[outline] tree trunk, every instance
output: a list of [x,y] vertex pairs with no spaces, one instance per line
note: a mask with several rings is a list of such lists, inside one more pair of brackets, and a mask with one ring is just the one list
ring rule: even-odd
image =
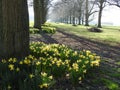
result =
[[96,27],[101,28],[102,28],[101,23],[102,11],[102,10],[99,11],[98,20],[98,26]]
[[79,20],[78,25],[81,25],[81,16],[78,17]]
[[41,24],[44,24],[46,22],[47,18],[48,6],[47,8],[48,2],[49,1],[41,0],[40,0],[41,8]]
[[72,17],[70,15],[70,24],[72,24]]
[[73,15],[73,25],[75,25],[75,17]]
[[29,54],[29,20],[28,13],[27,0],[0,0],[0,58],[4,58],[17,57],[23,57]]
[[103,3],[105,3],[101,1],[100,4],[98,17],[98,26],[96,27],[101,28],[102,28],[101,23],[102,14],[103,8]]
[[70,24],[72,24],[72,19],[71,10],[70,13]]
[[88,22],[89,17],[88,12],[88,0],[86,0],[86,7],[85,20],[85,26],[89,26],[89,20]]
[[69,24],[69,16],[66,17],[67,21],[67,24]]
[[40,4],[41,6],[40,1],[41,0],[33,0],[33,4],[34,12],[34,28],[42,29],[41,28],[41,9]]
[[81,19],[82,17],[82,25],[84,25],[84,15],[82,15]]

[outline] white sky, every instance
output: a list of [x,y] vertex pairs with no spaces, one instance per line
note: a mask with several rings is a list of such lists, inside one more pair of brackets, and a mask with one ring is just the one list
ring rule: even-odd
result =
[[[107,23],[113,23],[113,25],[117,25],[118,26],[119,25],[120,27],[120,8],[113,6],[111,7],[106,7],[103,12],[102,22]],[[33,21],[34,13],[33,12],[33,8],[31,7],[29,7],[29,9],[30,21]],[[94,21],[97,22],[97,16]]]
[[113,6],[112,7],[108,7],[104,9],[103,13],[102,22],[110,22],[114,24],[115,25],[120,25],[120,8]]

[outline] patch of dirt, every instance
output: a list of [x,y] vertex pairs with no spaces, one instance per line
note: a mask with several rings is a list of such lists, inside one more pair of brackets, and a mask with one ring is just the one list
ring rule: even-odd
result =
[[[90,50],[98,55],[102,57],[102,61],[100,67],[93,71],[92,71],[93,73],[94,74],[89,77],[90,76],[86,76],[87,80],[85,80],[79,85],[75,87],[71,86],[71,84],[70,82],[66,82],[66,80],[62,81],[64,80],[59,81],[59,83],[55,84],[57,85],[53,87],[55,88],[50,90],[110,90],[102,83],[104,82],[99,81],[101,77],[102,78],[103,78],[111,80],[119,85],[120,85],[120,77],[116,77],[112,76],[111,75],[117,72],[120,73],[120,72],[118,72],[117,71],[119,67],[120,69],[120,65],[116,63],[120,61],[120,46],[110,46],[110,45],[95,41],[92,41],[92,40],[77,36],[73,34],[64,32],[64,30],[58,29],[56,33],[52,35],[43,33],[40,34],[40,36],[36,35],[31,35],[30,38],[31,41],[40,41],[49,44],[56,43],[60,44],[64,44],[71,48],[75,50],[84,50],[82,49]],[[96,83],[93,81],[98,80],[99,82],[100,83]],[[62,84],[66,83],[65,84],[65,85]],[[109,74],[110,72],[110,76]],[[61,87],[63,88],[60,88]]]

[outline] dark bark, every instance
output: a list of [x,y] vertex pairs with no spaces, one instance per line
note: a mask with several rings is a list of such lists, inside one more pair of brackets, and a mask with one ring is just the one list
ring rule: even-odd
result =
[[102,28],[101,23],[102,13],[102,9],[100,9],[98,16],[98,26],[96,27],[101,28]]
[[28,13],[27,0],[0,0],[0,58],[18,57],[23,57],[29,54],[29,20]]
[[82,25],[84,25],[84,15],[82,15],[81,19],[82,17]]
[[66,17],[67,23],[68,25],[69,23],[69,16]]
[[41,9],[40,5],[41,7],[40,0],[33,0],[33,4],[34,12],[34,28],[42,29],[41,28]]
[[73,22],[72,20],[74,26],[75,24],[75,17],[73,15]]
[[72,16],[70,14],[70,24],[72,24]]
[[80,15],[78,19],[79,19],[78,25],[81,25],[81,16]]
[[41,8],[41,24],[43,24],[47,21],[47,17],[48,7],[47,8],[49,0],[40,0]]
[[104,5],[105,1],[103,0],[102,0],[97,3],[101,4],[99,5],[99,9],[98,20],[98,26],[96,27],[101,28],[102,28],[101,23],[102,14],[103,8],[106,6]]
[[89,26],[89,21],[88,18],[89,20],[88,9],[88,0],[86,0],[86,7],[85,20],[85,26]]

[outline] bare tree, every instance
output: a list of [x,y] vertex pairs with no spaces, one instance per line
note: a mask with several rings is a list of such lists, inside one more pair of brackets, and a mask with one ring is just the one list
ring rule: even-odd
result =
[[111,5],[112,5],[116,6],[120,8],[120,0],[107,0],[107,2]]
[[[82,23],[83,25],[84,20],[84,16],[85,18],[85,25],[87,26],[89,25],[89,21],[91,21],[92,19],[90,20],[90,16],[94,14],[96,11],[94,7],[95,3],[95,0],[93,4],[93,2],[90,1],[92,0],[86,0],[88,1],[87,4],[89,5],[86,5],[86,1],[84,0],[59,0],[61,1],[57,1],[53,10],[54,13],[51,13],[52,15],[56,13],[57,11],[56,17],[59,18],[59,17],[62,19],[57,21],[65,21],[67,20],[69,22],[66,22],[74,25],[76,24],[80,24]],[[57,9],[54,8],[58,7],[57,8]],[[65,20],[63,20],[64,18]]]
[[78,6],[78,14],[79,12],[78,20],[79,20],[78,24],[81,25],[82,19],[83,8],[84,0],[77,0]]
[[101,24],[102,12],[106,5],[106,0],[96,0],[96,4],[97,4],[99,9],[98,18],[98,23],[97,27],[102,28]]
[[89,23],[92,19],[91,20],[89,19],[91,15],[92,15],[97,12],[99,12],[94,8],[95,6],[95,2],[97,1],[93,0],[86,0],[85,5],[85,26],[89,26]]

